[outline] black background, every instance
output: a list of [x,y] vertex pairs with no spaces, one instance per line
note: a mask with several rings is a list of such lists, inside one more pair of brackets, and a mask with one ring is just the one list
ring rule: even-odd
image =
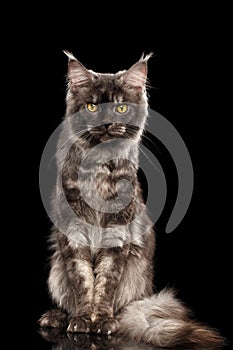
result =
[[164,234],[164,228],[169,212],[169,205],[172,206],[177,185],[173,178],[174,170],[169,162],[164,164],[170,191],[167,209],[157,224],[157,237],[156,274],[155,283],[158,290],[166,286],[176,287],[179,296],[194,312],[197,319],[217,329],[230,340],[230,323],[231,295],[230,282],[232,274],[229,267],[230,255],[230,217],[226,214],[228,206],[226,201],[227,187],[226,178],[228,157],[223,132],[225,127],[220,123],[223,119],[216,107],[218,96],[216,92],[216,77],[218,70],[212,62],[213,53],[210,47],[207,32],[204,38],[196,37],[196,33],[189,32],[182,36],[177,35],[167,40],[160,40],[152,35],[149,45],[142,39],[133,44],[129,38],[127,42],[113,39],[109,45],[103,39],[96,42],[91,39],[73,46],[60,49],[37,50],[35,63],[37,70],[36,96],[34,96],[37,103],[31,124],[33,131],[33,146],[37,156],[32,158],[34,178],[32,186],[33,204],[32,227],[33,235],[32,246],[33,275],[32,306],[33,347],[50,348],[36,332],[37,327],[36,322],[40,315],[51,306],[47,291],[46,281],[48,273],[48,261],[47,240],[50,224],[40,198],[38,179],[38,173],[40,158],[47,140],[64,115],[65,107],[65,77],[67,66],[67,59],[61,49],[67,49],[73,52],[80,61],[88,68],[98,72],[114,72],[128,68],[139,59],[142,53],[154,52],[154,56],[149,62],[148,76],[151,84],[150,93],[150,108],[160,113],[172,123],[182,137],[189,151],[193,163],[194,173],[194,190],[191,204],[181,224],[170,234]]

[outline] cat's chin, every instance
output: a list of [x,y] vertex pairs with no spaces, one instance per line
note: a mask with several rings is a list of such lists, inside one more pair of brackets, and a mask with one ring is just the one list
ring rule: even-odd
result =
[[115,139],[123,138],[122,134],[121,136],[117,135],[114,135],[106,133],[107,134],[102,135],[100,138],[100,142],[113,141]]

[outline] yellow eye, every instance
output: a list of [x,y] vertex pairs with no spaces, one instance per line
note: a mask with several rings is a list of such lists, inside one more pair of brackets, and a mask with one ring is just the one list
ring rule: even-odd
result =
[[98,109],[98,105],[97,105],[93,103],[88,103],[86,107],[87,107],[87,109],[91,112],[96,112]]
[[121,114],[126,113],[128,109],[128,105],[126,104],[120,104],[122,105],[118,105],[116,108],[116,111]]

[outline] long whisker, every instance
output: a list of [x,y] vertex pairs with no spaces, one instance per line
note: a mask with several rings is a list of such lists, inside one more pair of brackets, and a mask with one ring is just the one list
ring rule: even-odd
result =
[[[55,153],[51,158],[49,162],[48,166],[49,168],[53,160],[61,149],[69,142],[74,138],[83,132],[87,131],[89,129],[83,129],[78,132],[72,135],[59,147]],[[82,126],[81,124],[80,126]],[[85,124],[84,126],[86,126]]]
[[140,152],[141,151],[153,167],[160,173],[162,172],[160,170],[150,158],[142,149],[139,145]]
[[126,129],[126,135],[127,133],[129,137],[135,136],[134,135],[135,133],[139,131],[137,130],[141,129],[137,126],[132,125],[128,124],[127,123],[125,127]]
[[94,138],[94,136],[93,135],[89,133],[85,135],[85,133],[81,136],[84,136],[84,138],[82,138],[82,141],[85,141],[84,145],[85,144],[89,143],[90,144]]
[[144,133],[143,132],[142,139],[145,139],[149,141],[153,146],[154,147],[156,148],[159,153],[161,153],[159,148],[148,136]]

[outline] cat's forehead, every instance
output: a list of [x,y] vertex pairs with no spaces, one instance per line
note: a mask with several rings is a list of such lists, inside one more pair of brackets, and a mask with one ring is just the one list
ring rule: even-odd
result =
[[115,74],[111,73],[96,73],[96,77],[93,88],[92,93],[93,102],[96,103],[101,101],[102,102],[112,101],[113,102],[120,102],[124,101],[125,92],[124,91],[119,83],[119,72]]
[[114,86],[118,86],[119,84],[119,79],[121,75],[122,72],[117,72],[119,73],[95,73],[95,77],[96,85],[101,87],[101,84],[103,88],[105,87]]
[[100,91],[97,93],[92,93],[92,102],[95,103],[102,103],[111,102],[120,103],[124,101],[125,100],[124,95],[123,93],[116,93],[113,91],[109,91],[110,90],[106,91]]

